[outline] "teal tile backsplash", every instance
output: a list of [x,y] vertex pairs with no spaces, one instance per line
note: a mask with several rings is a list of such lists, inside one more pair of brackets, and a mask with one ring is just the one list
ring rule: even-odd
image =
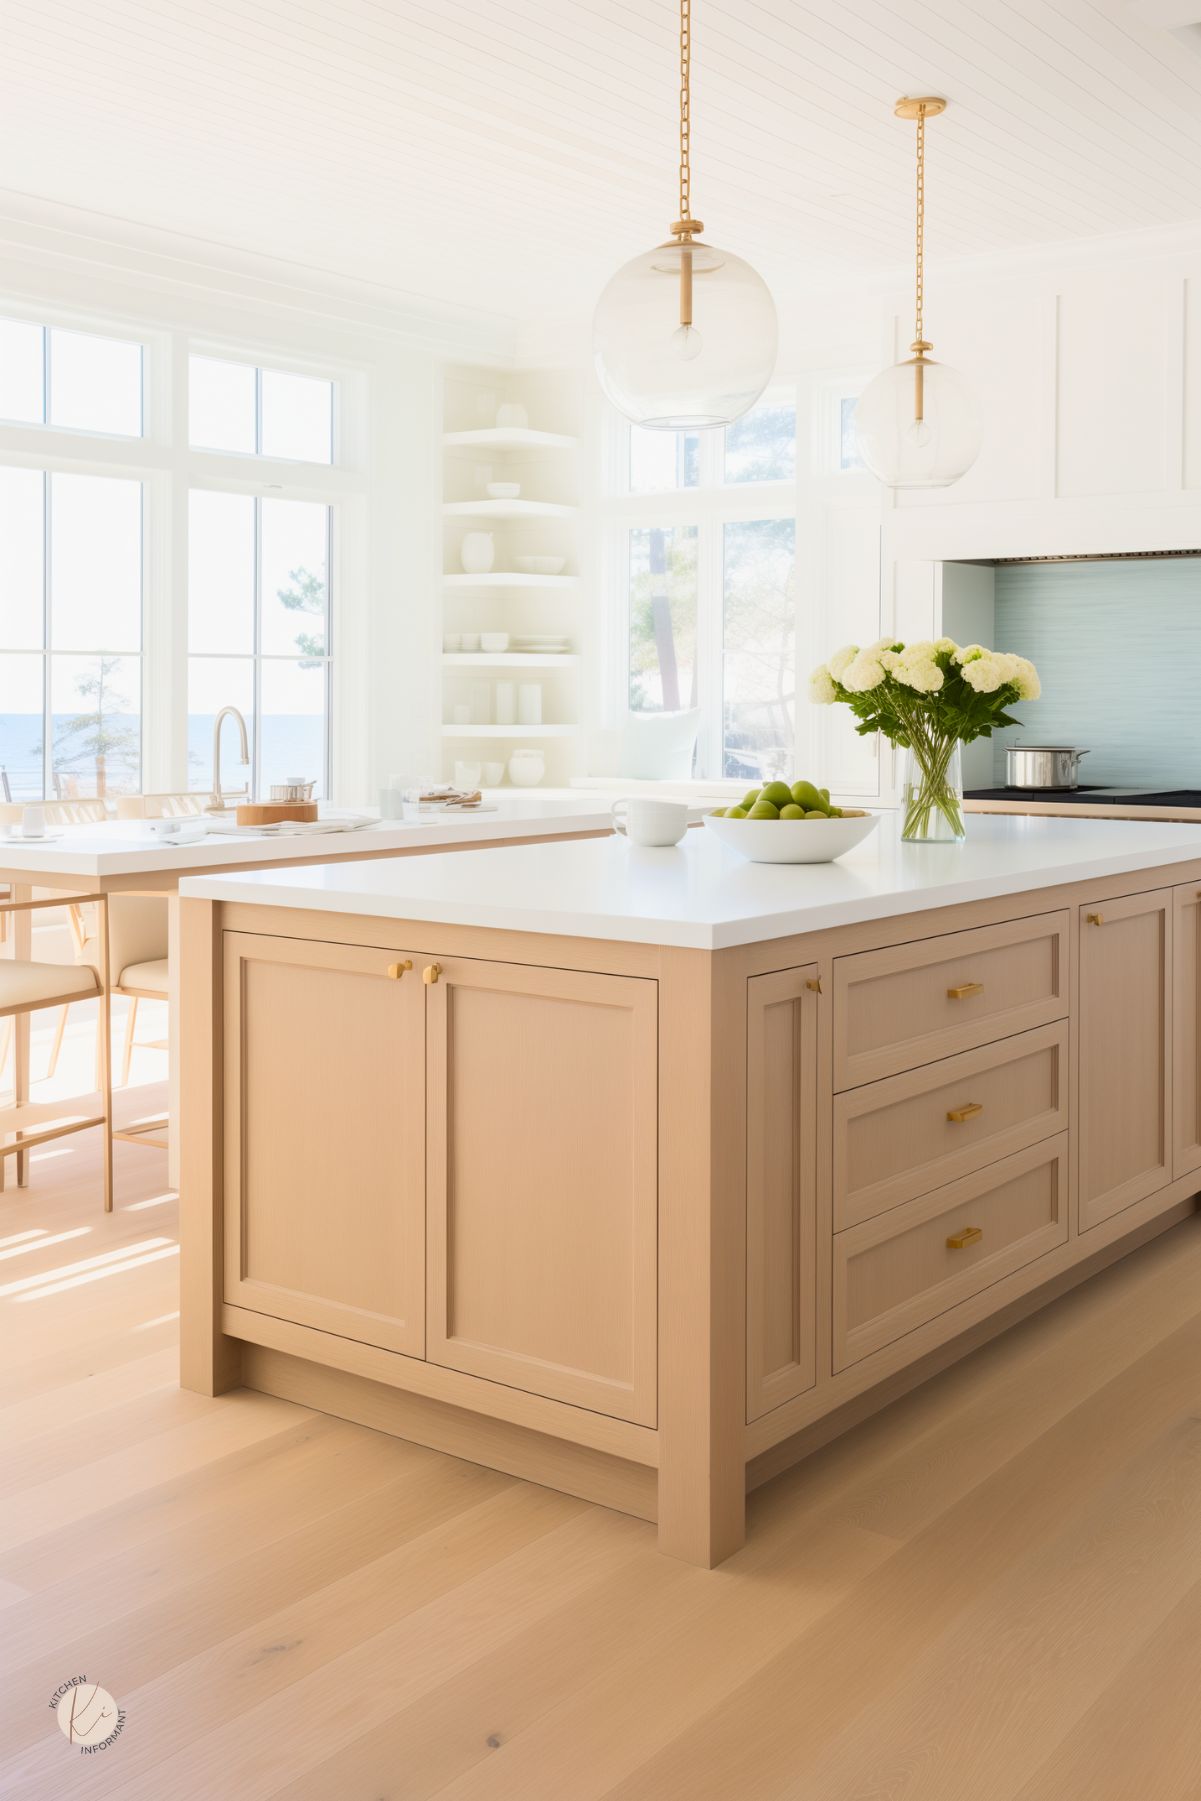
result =
[[1013,708],[1023,726],[995,736],[995,779],[1004,782],[1004,746],[1009,741],[1074,744],[1091,750],[1081,769],[1082,782],[1142,787],[1164,784],[1201,787],[1201,558],[1004,566],[996,569],[995,647],[1031,657],[1041,674],[1042,699]]

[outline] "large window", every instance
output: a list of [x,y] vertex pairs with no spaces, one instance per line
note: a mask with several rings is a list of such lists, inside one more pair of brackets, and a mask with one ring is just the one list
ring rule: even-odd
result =
[[330,380],[195,354],[189,358],[189,437],[192,447],[238,454],[329,464],[333,462],[334,387]]
[[752,780],[791,769],[795,758],[796,636],[796,408],[790,396],[769,399],[725,431],[677,435],[622,427],[615,485],[621,492],[610,502],[619,579],[625,594],[619,706],[637,712],[701,709],[696,774]]
[[328,699],[330,675],[330,583],[331,509],[319,503],[196,489],[190,497],[188,643],[188,783],[195,789],[210,784],[213,722],[222,705],[237,705],[250,726],[254,791],[265,794],[271,783],[295,776],[318,781],[318,793],[326,793]]
[[136,792],[141,782],[142,484],[135,480],[3,466],[0,470],[0,594],[3,598],[3,646],[0,651],[0,787],[15,799]]
[[141,436],[143,428],[143,352],[141,343],[0,317],[0,420],[117,436]]
[[[261,792],[285,776],[302,775],[329,794],[332,546],[339,500],[367,485],[335,464],[341,384],[330,376],[197,349],[190,351],[187,408],[169,405],[176,342],[170,332],[134,334],[0,315],[0,799],[105,795],[210,784],[214,715],[227,703],[243,711],[253,738],[252,787]],[[224,747],[227,786],[235,787],[233,733]]]

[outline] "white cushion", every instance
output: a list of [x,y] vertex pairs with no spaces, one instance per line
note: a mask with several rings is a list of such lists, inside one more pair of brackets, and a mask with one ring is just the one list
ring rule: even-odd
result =
[[13,960],[0,958],[0,1015],[12,1009],[29,1010],[51,1005],[67,996],[80,997],[99,988],[95,974],[90,967],[59,963]]
[[666,713],[627,713],[623,719],[617,773],[619,777],[654,780],[680,780],[691,778],[693,757],[701,716],[699,709]]
[[126,966],[121,972],[117,986],[123,988],[129,988],[166,996],[168,991],[168,960],[165,958]]

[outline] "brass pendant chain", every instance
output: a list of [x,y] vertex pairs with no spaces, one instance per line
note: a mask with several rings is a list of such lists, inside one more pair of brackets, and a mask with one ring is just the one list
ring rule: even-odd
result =
[[924,246],[925,224],[925,139],[926,107],[923,102],[918,109],[916,127],[916,248],[915,271],[915,341],[912,348],[918,353],[929,346],[924,345]]
[[680,113],[679,216],[681,222],[690,221],[690,71],[691,49],[691,0],[680,0],[680,36],[679,59],[680,91],[679,95]]
[[680,0],[679,61],[679,216],[671,229],[675,238],[688,241],[703,230],[703,223],[691,217],[691,83],[690,78],[691,56],[691,0]]

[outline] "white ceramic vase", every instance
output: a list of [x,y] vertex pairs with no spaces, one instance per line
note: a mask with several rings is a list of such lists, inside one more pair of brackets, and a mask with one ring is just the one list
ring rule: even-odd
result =
[[510,782],[517,787],[535,786],[542,780],[545,773],[545,761],[542,753],[535,749],[517,749],[511,755],[508,762],[508,773]]
[[460,557],[464,572],[471,574],[483,574],[492,571],[495,553],[493,534],[482,531],[475,531],[465,534],[461,542]]

